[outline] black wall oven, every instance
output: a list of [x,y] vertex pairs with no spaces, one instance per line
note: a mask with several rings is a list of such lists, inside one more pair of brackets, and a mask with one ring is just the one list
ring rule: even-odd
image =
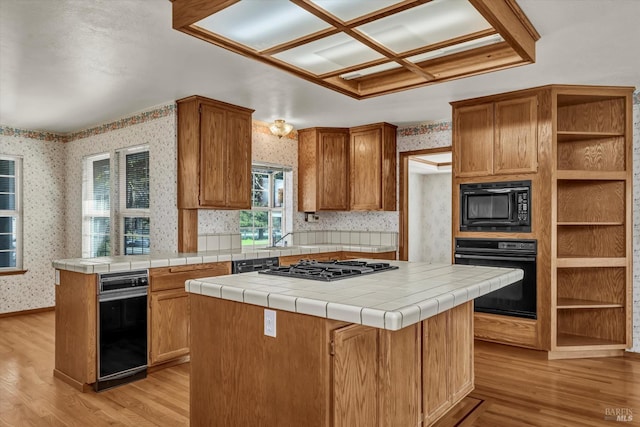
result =
[[456,264],[473,265],[512,268],[521,268],[524,272],[523,280],[475,299],[474,304],[474,311],[532,319],[537,319],[537,297],[536,293],[537,285],[536,266],[537,240],[495,239],[478,239],[456,238],[454,259]]
[[531,181],[514,181],[512,182],[501,182],[466,184],[460,184],[460,231],[521,232],[531,232]]

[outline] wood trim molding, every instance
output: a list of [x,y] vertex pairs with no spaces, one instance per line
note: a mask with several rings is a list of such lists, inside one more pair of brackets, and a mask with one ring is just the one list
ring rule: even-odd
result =
[[399,167],[400,169],[399,176],[399,249],[398,247],[399,260],[408,261],[408,236],[409,234],[408,225],[408,162],[410,157],[420,155],[449,152],[453,149],[450,145],[445,147],[441,147],[400,152],[399,155]]
[[34,314],[44,312],[55,311],[55,306],[52,306],[48,307],[44,307],[40,308],[32,309],[17,311],[12,312],[0,313],[0,318],[10,317],[23,315]]
[[29,271],[27,270],[11,270],[9,271],[0,271],[0,276],[1,276],[20,275],[25,274]]

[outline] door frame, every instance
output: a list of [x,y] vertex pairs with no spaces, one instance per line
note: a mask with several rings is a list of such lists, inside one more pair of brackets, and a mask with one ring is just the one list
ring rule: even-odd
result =
[[400,177],[399,190],[400,194],[399,201],[399,260],[408,261],[408,238],[409,234],[408,225],[408,180],[409,166],[408,162],[411,156],[430,154],[434,154],[452,151],[452,145],[448,146],[400,152],[399,155]]

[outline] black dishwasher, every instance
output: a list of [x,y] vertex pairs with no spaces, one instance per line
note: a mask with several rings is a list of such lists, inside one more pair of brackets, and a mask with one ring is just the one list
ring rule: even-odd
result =
[[94,387],[97,392],[125,383],[146,377],[147,369],[147,301],[148,275],[147,270],[98,274],[98,316],[97,361],[98,371],[97,380]]

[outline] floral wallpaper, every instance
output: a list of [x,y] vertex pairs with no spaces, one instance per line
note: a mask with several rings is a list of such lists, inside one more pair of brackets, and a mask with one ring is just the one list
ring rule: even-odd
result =
[[[151,111],[140,113],[132,118],[122,120],[86,131],[75,133],[76,138],[65,144],[67,160],[66,195],[66,227],[70,230],[79,230],[82,223],[82,180],[83,158],[89,155],[110,152],[113,156],[116,150],[141,145],[148,145],[150,154],[150,208],[151,234],[150,238],[151,250],[155,252],[174,252],[177,247],[176,142],[176,110],[172,104]],[[67,257],[82,257],[82,236],[80,232],[67,233],[66,241]]]
[[42,134],[42,138],[34,139],[39,133],[14,132],[12,128],[0,127],[0,153],[22,157],[23,175],[22,187],[23,205],[23,268],[28,272],[22,275],[0,276],[0,313],[54,306],[54,271],[51,267],[52,260],[66,257],[65,244],[66,231],[64,217],[65,207],[65,187],[66,155],[65,146],[48,135]]
[[409,261],[418,261],[435,263],[440,262],[451,262],[451,179],[451,173],[427,174],[410,173],[409,178]]

